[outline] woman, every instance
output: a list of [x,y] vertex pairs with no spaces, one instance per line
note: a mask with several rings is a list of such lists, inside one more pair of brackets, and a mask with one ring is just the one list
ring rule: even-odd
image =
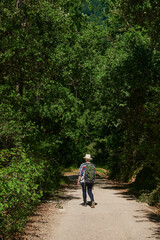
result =
[[[87,206],[87,198],[86,189],[88,190],[88,194],[91,200],[91,208],[95,208],[94,196],[93,195],[92,191],[94,183],[96,172],[95,166],[91,163],[90,162],[92,159],[90,154],[86,154],[86,156],[84,158],[86,162],[81,164],[79,171],[77,185],[82,186],[83,200],[83,204],[81,205],[86,206]],[[87,165],[87,170],[88,170],[90,166],[90,169],[93,169],[94,173],[94,178],[90,181],[88,181],[86,180],[85,171]]]

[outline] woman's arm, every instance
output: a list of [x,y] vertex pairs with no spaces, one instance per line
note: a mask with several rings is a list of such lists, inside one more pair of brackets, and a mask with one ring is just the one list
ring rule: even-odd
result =
[[80,185],[81,176],[78,176],[77,186],[78,185]]

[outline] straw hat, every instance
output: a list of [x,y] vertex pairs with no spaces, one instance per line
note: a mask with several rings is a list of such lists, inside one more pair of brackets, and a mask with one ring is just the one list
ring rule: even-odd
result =
[[86,154],[84,158],[86,159],[90,159],[91,160],[92,159],[90,154]]

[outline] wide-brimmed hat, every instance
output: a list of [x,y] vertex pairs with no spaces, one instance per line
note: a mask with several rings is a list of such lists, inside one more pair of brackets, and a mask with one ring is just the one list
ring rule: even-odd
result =
[[84,158],[86,159],[90,159],[91,160],[92,159],[90,154],[86,154]]

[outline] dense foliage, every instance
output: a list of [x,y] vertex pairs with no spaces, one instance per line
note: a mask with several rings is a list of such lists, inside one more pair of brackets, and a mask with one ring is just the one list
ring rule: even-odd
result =
[[159,109],[160,65],[160,51],[158,38],[159,34],[159,21],[160,5],[159,1],[151,1],[147,0],[141,1],[127,1],[106,1],[106,6],[109,6],[109,10],[107,13],[107,24],[106,28],[107,38],[110,44],[105,53],[105,67],[101,79],[103,87],[101,93],[101,108],[103,113],[101,123],[101,131],[100,138],[97,139],[97,144],[100,154],[97,158],[102,155],[104,164],[106,162],[111,172],[111,176],[126,181],[137,178],[133,185],[136,190],[138,190],[138,194],[142,193],[149,196],[148,199],[149,203],[154,204],[160,201],[160,162],[158,153],[160,149],[159,134],[160,125],[159,124]]
[[160,72],[159,19],[160,5],[159,0],[148,0],[138,1],[128,0],[84,1],[76,0],[72,1],[66,0],[62,1],[38,0],[33,1],[17,0],[1,0],[0,5],[1,10],[0,23],[0,177],[0,236],[6,239],[16,231],[20,231],[23,227],[28,216],[38,202],[48,190],[56,188],[59,184],[61,168],[72,165],[78,166],[82,160],[82,156],[88,151],[93,155],[95,164],[109,168],[111,177],[127,181],[135,178],[134,187],[137,192],[147,196],[150,204],[156,204],[160,202],[160,163],[159,159],[160,143],[159,133],[160,129],[159,117],[160,113]]

